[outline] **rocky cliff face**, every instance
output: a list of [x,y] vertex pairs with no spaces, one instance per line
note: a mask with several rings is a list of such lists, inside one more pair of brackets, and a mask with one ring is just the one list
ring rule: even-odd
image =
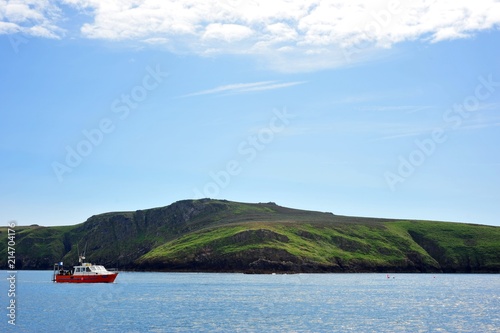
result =
[[151,250],[155,247],[210,222],[212,217],[216,216],[218,212],[224,211],[227,207],[222,203],[211,204],[209,200],[183,200],[169,206],[132,212],[109,213],[93,216],[72,232],[76,235],[81,235],[80,239],[72,236],[72,249],[65,254],[64,259],[69,262],[73,258],[78,258],[76,244],[79,244],[79,252],[86,250],[88,260],[102,263],[106,265],[114,265],[119,267],[130,268],[134,260]]

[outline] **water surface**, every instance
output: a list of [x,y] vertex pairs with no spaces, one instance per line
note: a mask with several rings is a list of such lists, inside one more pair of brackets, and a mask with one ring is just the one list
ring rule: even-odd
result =
[[7,271],[0,271],[4,277],[0,283],[1,307],[5,313],[0,328],[2,332],[223,332],[500,332],[500,275],[394,274],[387,278],[386,274],[321,274],[265,275],[187,273],[141,273],[121,272],[114,284],[56,284],[51,281],[52,271],[18,271],[16,287],[16,326],[8,325]]

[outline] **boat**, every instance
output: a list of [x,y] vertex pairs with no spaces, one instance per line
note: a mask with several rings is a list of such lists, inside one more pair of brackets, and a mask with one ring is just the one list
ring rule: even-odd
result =
[[119,273],[114,271],[109,271],[103,266],[84,262],[85,256],[81,255],[79,258],[79,265],[74,266],[73,269],[69,270],[64,269],[63,262],[55,263],[54,266],[53,282],[64,283],[113,283]]

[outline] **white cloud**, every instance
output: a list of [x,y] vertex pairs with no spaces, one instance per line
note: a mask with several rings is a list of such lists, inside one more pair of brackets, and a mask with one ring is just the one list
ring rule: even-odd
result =
[[143,42],[147,44],[155,45],[164,44],[168,43],[168,39],[160,37],[151,37],[153,38],[144,39]]
[[212,23],[207,26],[201,38],[204,40],[216,39],[217,40],[222,40],[226,42],[236,42],[242,40],[251,36],[253,32],[250,28],[241,25],[233,24],[228,24]]
[[20,0],[12,1],[0,0],[0,34],[22,33],[28,35],[49,38],[59,38],[65,32],[60,28],[57,25],[61,15],[61,10],[52,2],[48,0]]
[[405,41],[439,42],[445,40],[471,37],[479,31],[498,28],[500,24],[500,2],[493,0],[423,0],[410,2],[401,0],[376,0],[372,1],[354,0],[274,0],[257,0],[251,1],[241,0],[219,1],[191,0],[178,1],[170,0],[61,0],[57,1],[41,0],[24,0],[10,1],[0,0],[0,33],[4,34],[18,31],[39,36],[58,37],[64,32],[57,27],[60,11],[56,4],[64,3],[89,16],[91,21],[80,26],[80,34],[86,38],[130,41],[137,43],[166,45],[170,50],[201,54],[247,54],[255,56],[277,69],[284,71],[299,71],[339,66],[367,60],[398,43]]
[[20,29],[18,25],[14,23],[6,22],[0,22],[0,34],[10,34],[19,32]]

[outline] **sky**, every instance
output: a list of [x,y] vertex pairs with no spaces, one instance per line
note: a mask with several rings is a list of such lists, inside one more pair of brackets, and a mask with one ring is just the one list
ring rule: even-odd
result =
[[20,225],[71,225],[85,221],[89,216],[112,211],[129,211],[165,206],[182,199],[216,198],[242,202],[274,202],[283,206],[343,215],[464,222],[500,226],[500,113],[500,3],[496,1],[358,1],[206,1],[116,0],[0,1],[0,224],[15,221]]

